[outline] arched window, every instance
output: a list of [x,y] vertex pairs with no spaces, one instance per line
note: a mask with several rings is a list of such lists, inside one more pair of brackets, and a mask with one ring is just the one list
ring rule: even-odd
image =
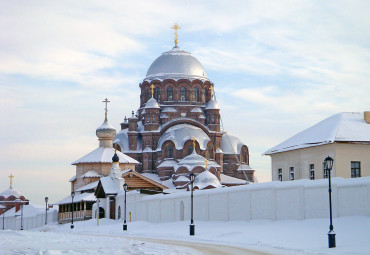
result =
[[155,90],[155,95],[154,95],[156,100],[159,102],[160,98],[160,89],[158,86]]
[[167,101],[173,101],[173,88],[172,87],[168,87],[167,90]]
[[171,145],[170,144],[167,148],[167,158],[173,158],[173,146]]
[[155,115],[153,115],[152,118],[152,123],[153,123],[157,122],[155,120]]
[[150,91],[148,90],[146,90],[145,94],[146,92],[146,101],[150,99]]
[[192,144],[191,143],[188,147],[188,155],[189,155],[193,152],[193,148],[194,149]]
[[186,91],[185,87],[181,87],[180,92],[180,101],[186,101]]
[[248,155],[246,150],[243,150],[242,155],[242,162],[244,162],[248,164]]
[[193,101],[195,102],[199,102],[199,91],[197,87],[196,86],[193,90]]

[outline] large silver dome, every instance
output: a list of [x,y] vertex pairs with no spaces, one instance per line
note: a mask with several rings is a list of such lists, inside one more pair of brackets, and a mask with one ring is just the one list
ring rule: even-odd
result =
[[175,80],[184,78],[187,79],[195,79],[208,80],[206,73],[201,63],[194,57],[188,52],[182,50],[177,46],[169,51],[165,52],[154,61],[149,68],[146,75],[145,80],[152,80],[157,79],[161,80],[170,78]]

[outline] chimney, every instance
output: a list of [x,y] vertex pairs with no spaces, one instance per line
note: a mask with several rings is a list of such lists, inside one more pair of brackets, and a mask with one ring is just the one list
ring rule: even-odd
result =
[[365,120],[367,124],[370,124],[370,111],[365,111],[364,114],[364,120]]

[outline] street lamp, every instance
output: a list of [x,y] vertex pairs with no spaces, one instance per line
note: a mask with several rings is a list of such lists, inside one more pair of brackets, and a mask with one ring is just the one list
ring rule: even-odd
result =
[[23,230],[23,202],[21,202],[21,230]]
[[128,186],[125,182],[123,185],[124,193],[125,191],[124,200],[124,218],[123,231],[127,231],[126,216],[126,195]]
[[45,197],[46,208],[45,215],[45,225],[47,225],[47,218],[48,204],[48,197]]
[[5,208],[6,207],[2,208],[3,220],[3,231],[5,228],[5,224],[4,226],[5,222],[4,216],[5,214]]
[[190,177],[191,191],[191,222],[189,226],[190,226],[190,234],[191,236],[195,234],[195,225],[193,219],[193,185],[195,178],[195,174],[193,173],[191,173],[189,177]]
[[75,228],[74,227],[73,222],[73,218],[74,206],[73,201],[75,194],[74,190],[72,193],[71,191],[72,203],[72,216],[71,229]]
[[329,183],[329,199],[330,217],[330,223],[328,235],[328,240],[329,248],[333,248],[336,247],[336,243],[335,238],[336,235],[334,231],[333,232],[332,215],[332,211],[331,192],[332,192],[331,187],[331,172],[334,160],[329,156],[325,158],[324,163],[324,170],[327,171]]

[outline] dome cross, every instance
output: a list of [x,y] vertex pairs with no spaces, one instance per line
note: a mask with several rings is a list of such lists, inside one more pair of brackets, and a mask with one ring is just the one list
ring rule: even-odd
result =
[[154,90],[155,86],[152,84],[150,87],[151,88],[152,98],[154,94]]
[[104,101],[101,102],[105,103],[105,119],[107,119],[107,113],[108,111],[107,104],[111,102],[106,98]]
[[193,148],[195,151],[196,138],[195,137],[191,137],[193,138],[191,139],[193,144]]
[[211,98],[213,98],[213,86],[211,85],[209,89],[210,91]]
[[11,174],[12,175],[8,176],[10,179],[10,187],[12,187],[13,181],[14,176]]
[[174,29],[175,38],[174,43],[175,41],[175,46],[177,46],[178,42],[178,33],[177,33],[180,28],[181,30],[181,28],[176,22],[171,29]]

